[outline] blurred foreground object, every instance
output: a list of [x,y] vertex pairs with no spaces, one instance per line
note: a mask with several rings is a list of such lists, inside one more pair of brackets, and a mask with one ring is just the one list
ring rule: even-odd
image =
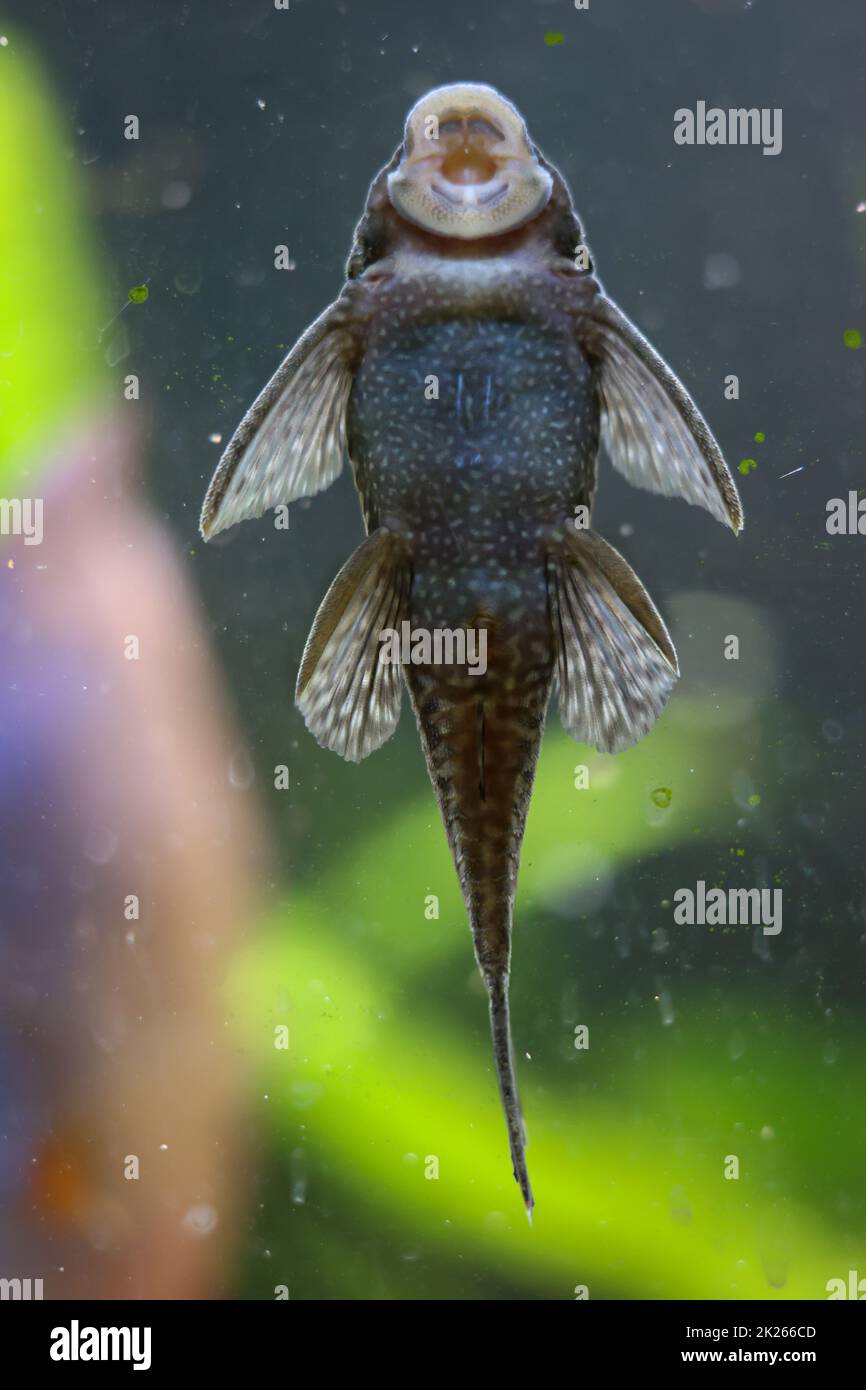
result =
[[237,1065],[220,997],[227,956],[256,909],[252,885],[260,834],[249,794],[231,785],[229,771],[235,744],[194,599],[172,544],[136,495],[134,432],[119,420],[125,408],[119,380],[108,405],[99,323],[106,321],[80,218],[76,175],[32,62],[12,35],[0,54],[0,426],[0,843],[0,1279],[43,1279],[44,1297],[205,1297],[224,1292],[231,1278],[230,1249],[237,1222],[237,1137],[244,1127]]

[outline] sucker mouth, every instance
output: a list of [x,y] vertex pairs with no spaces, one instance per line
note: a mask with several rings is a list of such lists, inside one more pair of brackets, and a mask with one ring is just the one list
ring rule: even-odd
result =
[[510,185],[497,177],[484,185],[450,185],[455,189],[453,193],[439,183],[431,182],[430,186],[432,191],[452,206],[457,207],[469,206],[490,207],[506,195]]
[[530,142],[522,117],[504,97],[484,84],[454,84],[429,92],[408,114],[399,165],[388,177],[388,193],[392,206],[405,220],[441,236],[468,240],[494,236],[522,225],[537,215],[550,199],[553,181]]

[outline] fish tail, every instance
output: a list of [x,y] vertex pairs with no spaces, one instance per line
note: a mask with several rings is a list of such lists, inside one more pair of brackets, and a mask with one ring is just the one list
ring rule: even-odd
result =
[[548,666],[521,680],[519,688],[475,695],[464,686],[449,690],[435,669],[410,667],[407,673],[425,753],[465,901],[478,966],[488,994],[495,1066],[506,1121],[512,1165],[530,1220],[534,1202],[525,1157],[526,1140],[517,1083],[509,1014],[509,981],[513,908],[523,834],[553,674]]
[[498,1082],[507,1127],[513,1174],[520,1188],[527,1214],[531,1225],[534,1201],[526,1159],[526,1135],[518,1089],[510,1021],[509,998],[509,976],[505,974],[487,980],[491,1029]]

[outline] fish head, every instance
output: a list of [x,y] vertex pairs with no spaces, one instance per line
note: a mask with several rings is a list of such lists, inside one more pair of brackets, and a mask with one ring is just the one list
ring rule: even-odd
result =
[[459,83],[437,87],[417,102],[407,116],[403,142],[386,182],[389,203],[402,219],[440,237],[472,240],[501,235],[528,223],[546,207],[553,191],[553,178],[530,141],[525,122],[515,107],[493,88],[485,84]]

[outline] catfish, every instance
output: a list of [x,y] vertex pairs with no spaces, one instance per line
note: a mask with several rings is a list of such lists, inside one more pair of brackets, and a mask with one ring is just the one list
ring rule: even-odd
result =
[[[201,521],[203,537],[326,489],[350,461],[368,535],[339,572],[318,610],[300,665],[295,698],[308,728],[322,746],[358,763],[394,734],[405,683],[464,898],[476,959],[488,996],[494,1055],[514,1174],[531,1222],[533,1205],[509,1016],[512,921],[521,847],[548,704],[555,690],[562,725],[577,741],[614,754],[647,734],[661,713],[679,673],[676,653],[662,618],[625,558],[589,526],[600,453],[635,486],[701,506],[738,533],[743,517],[735,484],[709,428],[677,376],[602,288],[565,180],[533,143],[516,107],[489,85],[460,83],[435,88],[409,111],[401,144],[371,184],[338,298],[308,328],[247,412],[225,450],[205,498]],[[386,637],[408,626],[410,633],[484,636],[485,670],[460,662],[461,644],[413,644],[411,659],[386,659]]]

